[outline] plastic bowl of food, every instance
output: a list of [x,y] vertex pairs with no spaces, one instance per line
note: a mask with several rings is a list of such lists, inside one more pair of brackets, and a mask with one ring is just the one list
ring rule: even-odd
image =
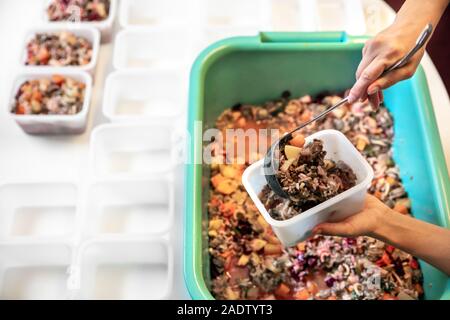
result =
[[247,168],[244,172],[242,178],[243,184],[249,195],[265,219],[272,227],[281,242],[286,246],[290,246],[304,240],[311,235],[312,229],[318,224],[327,221],[337,221],[342,220],[360,211],[363,207],[366,192],[373,178],[374,174],[372,168],[348,139],[341,132],[334,130],[322,130],[306,138],[306,145],[317,139],[323,142],[324,150],[327,152],[326,159],[330,159],[336,162],[342,161],[352,169],[356,176],[356,183],[353,187],[297,215],[285,220],[278,220],[273,218],[260,198],[260,194],[264,186],[267,185],[263,170],[263,159],[256,162]]
[[[48,69],[44,70],[26,70],[18,74],[13,84],[9,102],[7,106],[7,112],[20,126],[27,134],[80,134],[84,132],[86,128],[89,110],[92,87],[92,79],[90,75],[83,71],[67,70],[59,67],[57,70]],[[17,110],[20,104],[19,102],[23,85],[35,80],[39,81],[44,79],[51,84],[55,81],[64,81],[71,79],[71,86],[45,90],[39,84],[39,90],[31,90],[28,104],[33,105],[33,100],[37,100],[42,101],[39,108],[43,109],[48,107],[48,100],[44,103],[45,97],[55,100],[55,108],[67,108],[67,113],[65,110],[55,110],[51,113],[46,111],[38,112],[34,109],[32,113]],[[76,104],[76,110],[73,109]]]
[[[64,27],[56,25],[48,25],[30,29],[26,35],[23,44],[23,51],[20,57],[20,65],[24,66],[27,68],[33,68],[41,70],[48,68],[60,68],[85,71],[94,77],[100,46],[100,32],[95,28],[90,26],[80,25],[69,25]],[[58,59],[51,54],[51,49],[55,49],[58,45],[66,47],[66,54],[69,50],[73,55],[68,54]],[[47,37],[38,37],[38,34],[43,34],[53,36],[52,40]],[[82,45],[91,47],[79,49]],[[45,49],[49,44],[50,50]],[[79,62],[84,59],[84,64]],[[43,38],[47,38],[45,44]],[[29,49],[31,43],[33,48]]]

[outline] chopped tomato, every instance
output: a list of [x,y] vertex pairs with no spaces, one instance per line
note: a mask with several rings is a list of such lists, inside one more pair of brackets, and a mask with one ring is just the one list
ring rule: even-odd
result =
[[413,269],[418,269],[419,267],[418,263],[415,259],[411,259],[409,263],[410,267]]
[[52,75],[51,79],[53,80],[51,81],[58,85],[61,85],[65,80],[64,76],[58,75],[54,74],[56,75]]
[[236,207],[234,203],[230,202],[225,202],[227,203],[222,203],[219,207],[219,211],[221,212],[223,216],[228,217],[232,216],[234,213],[236,209]]
[[375,263],[380,267],[389,265],[391,264],[391,260],[387,252],[384,252],[382,257]]

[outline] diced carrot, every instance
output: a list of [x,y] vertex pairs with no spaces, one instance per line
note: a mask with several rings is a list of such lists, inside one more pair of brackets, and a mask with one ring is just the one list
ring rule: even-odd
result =
[[285,298],[289,297],[290,289],[286,284],[282,283],[275,289],[274,294],[280,297]]
[[282,253],[282,249],[281,245],[277,244],[273,244],[269,243],[264,246],[264,254],[267,255],[278,255]]
[[378,266],[383,267],[381,266],[386,266],[391,264],[391,260],[387,252],[384,252],[382,256],[376,263]]
[[294,298],[297,300],[305,300],[309,299],[310,295],[310,294],[307,289],[303,289],[295,293]]
[[219,210],[225,217],[229,217],[233,215],[236,209],[236,206],[231,202],[228,202],[224,203],[219,206]]
[[42,93],[38,90],[34,90],[32,94],[32,100],[35,100],[39,102],[42,100]]
[[214,175],[211,179],[211,182],[214,188],[218,188],[217,187],[221,181],[222,182],[225,178],[220,174],[218,174]]
[[53,80],[51,81],[58,85],[61,85],[65,80],[64,76],[60,75],[55,75],[57,74],[53,75],[52,75],[51,79]]
[[301,242],[297,244],[297,250],[302,251],[304,251],[306,246],[306,242]]
[[400,203],[396,203],[394,206],[393,210],[398,212],[402,214],[408,214],[408,208],[404,205]]
[[304,146],[305,142],[305,139],[303,135],[299,134],[298,134],[292,138],[289,142],[290,145],[300,148]]
[[26,111],[24,106],[19,104],[16,108],[16,114],[25,114],[26,112]]
[[217,191],[223,194],[228,195],[236,191],[238,187],[238,183],[235,181],[231,179],[226,178],[218,184],[216,190],[217,188]]

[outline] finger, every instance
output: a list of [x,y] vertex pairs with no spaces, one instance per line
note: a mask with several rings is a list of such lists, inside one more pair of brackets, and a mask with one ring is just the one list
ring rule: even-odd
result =
[[381,75],[384,70],[386,66],[385,60],[376,59],[370,63],[370,65],[366,67],[359,78],[351,89],[349,95],[349,103],[352,103],[359,99],[363,98],[367,92],[367,88]]
[[373,94],[368,96],[368,99],[371,106],[376,109],[379,107],[380,102],[379,91]]
[[406,65],[399,69],[391,71],[386,75],[374,81],[367,89],[367,93],[377,92],[387,88],[395,84],[400,81],[407,79],[413,76],[416,69],[414,65]]
[[334,236],[349,236],[353,235],[353,231],[350,225],[344,222],[339,222],[341,223],[324,223],[320,224],[313,229],[313,234],[333,235]]

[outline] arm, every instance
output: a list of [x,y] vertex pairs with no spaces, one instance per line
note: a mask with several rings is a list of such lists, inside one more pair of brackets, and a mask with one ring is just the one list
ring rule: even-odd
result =
[[356,82],[349,93],[349,102],[351,103],[359,99],[365,100],[368,97],[371,103],[378,106],[383,98],[381,90],[391,86],[399,81],[409,78],[414,74],[426,49],[423,48],[413,56],[409,63],[402,67],[377,80],[385,69],[399,60],[413,47],[417,38],[427,23],[431,23],[435,28],[438,23],[450,0],[407,0],[400,9],[393,24],[370,40],[366,42],[362,52],[363,57],[356,72]]
[[385,205],[374,196],[368,195],[365,208],[363,211],[340,222],[334,223],[324,223],[317,226],[314,230],[314,234],[324,234],[342,236],[356,236],[365,235],[373,237],[392,245],[421,259],[450,275],[450,230],[433,225],[396,212]]

